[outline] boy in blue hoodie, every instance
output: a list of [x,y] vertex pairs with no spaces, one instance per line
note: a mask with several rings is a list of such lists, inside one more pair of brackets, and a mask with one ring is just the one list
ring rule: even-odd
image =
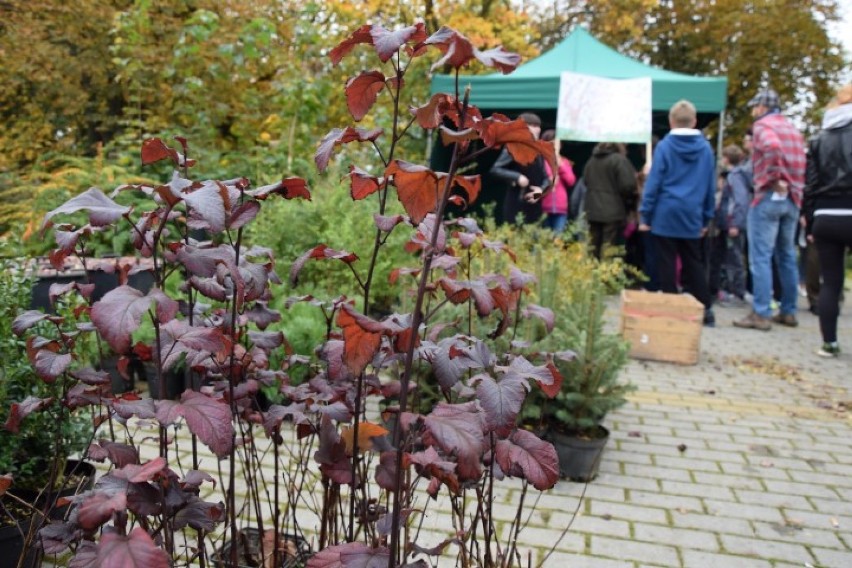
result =
[[677,293],[676,260],[679,255],[682,265],[682,280],[685,286],[705,307],[704,324],[710,326],[716,324],[712,308],[712,300],[704,267],[701,242],[715,213],[715,192],[716,174],[712,149],[699,130],[695,129],[697,122],[696,108],[689,101],[681,100],[672,106],[669,113],[670,133],[656,146],[651,167],[645,186],[639,211],[641,220],[639,230],[651,232],[657,256],[657,269],[661,290],[667,293]]

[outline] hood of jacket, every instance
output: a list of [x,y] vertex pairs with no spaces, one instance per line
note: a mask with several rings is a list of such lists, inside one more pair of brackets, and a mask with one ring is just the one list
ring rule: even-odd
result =
[[833,129],[840,128],[852,123],[852,103],[847,103],[826,111],[823,117],[822,126],[823,129]]
[[707,143],[700,131],[695,129],[685,128],[677,128],[670,131],[668,135],[669,141],[676,153],[685,161],[690,162],[697,160],[701,153],[706,147]]

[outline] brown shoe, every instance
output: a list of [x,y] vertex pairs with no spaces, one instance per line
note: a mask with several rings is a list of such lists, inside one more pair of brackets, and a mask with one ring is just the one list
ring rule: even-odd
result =
[[769,318],[765,318],[753,312],[752,311],[749,315],[740,320],[735,320],[733,323],[734,326],[742,328],[762,330],[763,331],[767,331],[771,329],[771,321]]
[[771,318],[773,322],[786,326],[791,327],[797,327],[798,323],[797,318],[792,314],[781,314],[779,313]]

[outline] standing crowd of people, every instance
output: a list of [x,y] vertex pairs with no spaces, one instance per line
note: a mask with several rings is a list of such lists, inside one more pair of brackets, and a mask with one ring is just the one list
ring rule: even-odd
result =
[[[627,241],[638,243],[647,288],[668,293],[689,292],[705,306],[704,325],[713,326],[716,322],[713,306],[718,300],[735,307],[752,305],[749,313],[732,324],[740,328],[768,331],[775,325],[798,326],[797,311],[800,282],[797,243],[804,245],[801,256],[807,271],[807,291],[812,313],[818,314],[822,339],[817,355],[836,358],[840,352],[836,330],[844,282],[846,249],[852,245],[852,83],[841,88],[826,110],[819,134],[807,145],[801,133],[781,111],[780,99],[773,89],[761,89],[748,103],[754,122],[740,145],[725,146],[718,160],[697,124],[697,110],[691,102],[682,99],[669,109],[669,133],[658,142],[649,166],[637,174],[622,143],[597,143],[578,180],[570,161],[560,154],[560,143],[553,130],[546,130],[540,139],[553,142],[559,162],[556,172],[541,158],[526,166],[516,163],[504,148],[491,170],[492,175],[509,184],[503,203],[504,220],[544,224],[558,234],[565,230],[568,221],[581,217],[587,223],[590,252],[600,259],[608,247]],[[536,138],[541,131],[541,120],[534,114],[520,114]]]

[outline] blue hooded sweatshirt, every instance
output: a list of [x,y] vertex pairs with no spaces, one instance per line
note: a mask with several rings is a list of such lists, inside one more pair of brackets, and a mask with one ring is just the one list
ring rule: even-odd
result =
[[656,147],[650,172],[646,181],[639,211],[642,223],[650,226],[653,234],[669,238],[699,239],[702,230],[715,215],[715,167],[713,153],[709,144],[697,129],[677,128],[672,130]]

